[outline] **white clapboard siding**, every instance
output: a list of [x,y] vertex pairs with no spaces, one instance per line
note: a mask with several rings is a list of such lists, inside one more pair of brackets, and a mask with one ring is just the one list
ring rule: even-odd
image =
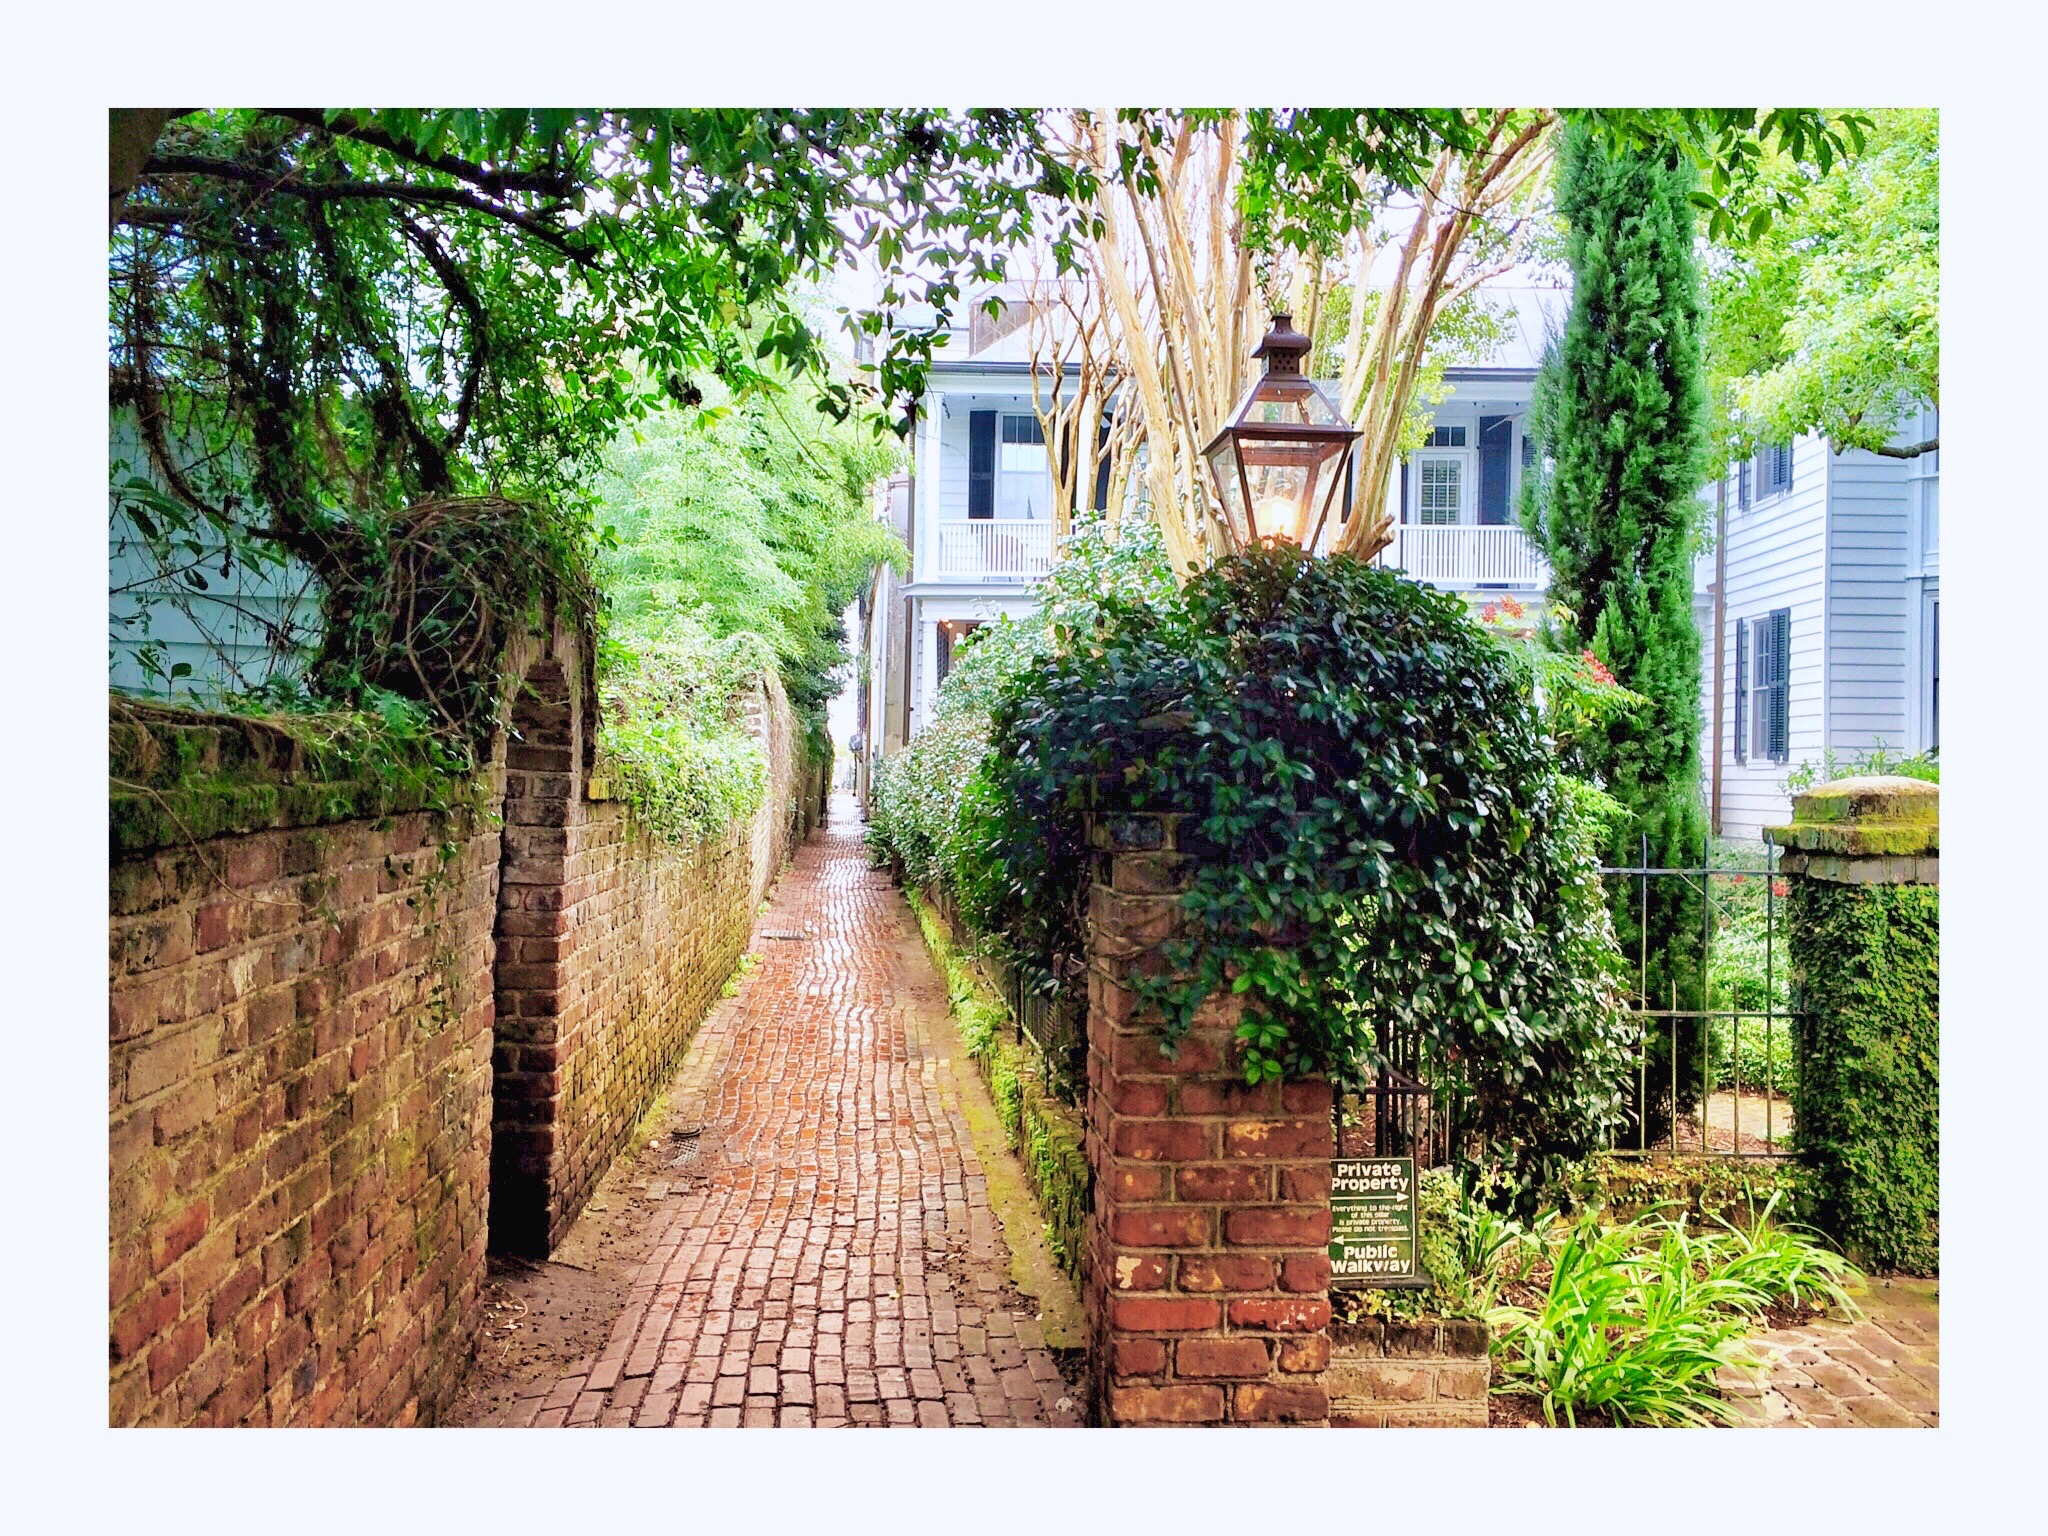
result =
[[1826,744],[1837,753],[1860,752],[1881,744],[1897,750],[1908,743],[1909,633],[1911,618],[1906,581],[1910,531],[1910,505],[1904,462],[1854,449],[1832,459],[1827,578],[1829,695]]
[[[1819,438],[1802,438],[1795,444],[1793,484],[1788,492],[1756,498],[1747,510],[1739,509],[1731,482],[1726,523],[1725,577],[1727,594],[1720,644],[1723,650],[1722,767],[1722,835],[1734,839],[1759,839],[1763,828],[1789,818],[1789,800],[1782,785],[1790,766],[1821,752],[1824,735],[1824,572],[1827,534],[1828,452]],[[1735,761],[1734,742],[1735,624],[1782,607],[1791,609],[1791,656],[1788,710],[1790,764]],[[1712,773],[1713,648],[1703,647],[1703,775]],[[1701,563],[1701,586],[1712,579],[1712,555]],[[1701,606],[1702,619],[1711,624],[1711,603]]]
[[[297,563],[256,571],[236,562],[222,578],[217,552],[200,570],[209,587],[200,592],[181,582],[164,580],[136,528],[110,497],[108,642],[110,687],[185,702],[209,702],[224,693],[253,687],[281,667],[280,636],[290,636],[282,650],[303,652],[319,642],[319,597],[309,571]],[[116,484],[148,472],[132,423],[117,416],[110,424],[110,480]],[[171,682],[154,676],[141,664],[141,651],[152,642],[166,674],[182,664],[191,672]],[[217,551],[219,542],[202,525],[193,531],[205,549]]]

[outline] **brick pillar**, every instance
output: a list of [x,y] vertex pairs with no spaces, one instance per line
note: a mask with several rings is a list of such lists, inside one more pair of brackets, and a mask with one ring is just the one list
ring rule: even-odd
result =
[[1938,1266],[1939,1100],[1938,1043],[1938,787],[1894,777],[1856,777],[1824,785],[1795,798],[1793,823],[1767,832],[1784,851],[1781,868],[1787,880],[1786,933],[1799,1068],[1794,1097],[1795,1137],[1815,1221],[1860,1260],[1881,1268],[1931,1272]]
[[1195,819],[1168,814],[1092,816],[1089,831],[1096,865],[1089,906],[1088,1155],[1095,1178],[1085,1290],[1097,1414],[1104,1424],[1328,1423],[1323,1373],[1330,1359],[1329,1256],[1332,1095],[1326,1080],[1245,1085],[1233,1037],[1243,1002],[1234,996],[1209,999],[1172,1059],[1162,1053],[1162,1019],[1130,987],[1132,975],[1162,969],[1159,948],[1182,924],[1179,896],[1202,854],[1175,846],[1179,828],[1192,846]]
[[489,1231],[493,1250],[544,1259],[573,1213],[565,1210],[560,1183],[564,962],[573,941],[568,906],[568,867],[578,779],[580,741],[570,665],[550,656],[531,664],[515,694],[507,749],[498,912],[495,927],[492,1132]]

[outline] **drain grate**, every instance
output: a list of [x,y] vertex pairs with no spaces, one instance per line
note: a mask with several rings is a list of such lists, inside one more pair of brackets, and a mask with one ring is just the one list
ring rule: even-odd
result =
[[795,941],[805,940],[812,936],[809,930],[785,930],[762,930],[759,937],[766,940]]

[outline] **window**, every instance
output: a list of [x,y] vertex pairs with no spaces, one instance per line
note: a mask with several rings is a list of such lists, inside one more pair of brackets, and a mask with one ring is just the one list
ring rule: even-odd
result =
[[995,499],[995,517],[1007,519],[1032,519],[1047,516],[1051,492],[1049,461],[1041,424],[1035,415],[1005,414],[1001,419],[1001,440],[998,454]]
[[1453,426],[1436,426],[1432,430],[1425,446],[1436,448],[1462,448],[1466,446],[1466,429],[1462,424]]
[[1462,499],[1462,461],[1453,458],[1423,456],[1419,462],[1419,484],[1417,522],[1426,525],[1449,525],[1459,522]]
[[1781,608],[1764,615],[1739,621],[1736,633],[1734,746],[1736,761],[1746,763],[1753,759],[1781,764],[1789,761],[1790,608]]
[[1788,443],[1765,448],[1757,456],[1759,495],[1766,496],[1780,494],[1791,489],[1793,481],[1793,446]]
[[1737,471],[1737,489],[1736,504],[1739,509],[1747,509],[1752,503],[1752,460],[1745,459],[1739,465]]

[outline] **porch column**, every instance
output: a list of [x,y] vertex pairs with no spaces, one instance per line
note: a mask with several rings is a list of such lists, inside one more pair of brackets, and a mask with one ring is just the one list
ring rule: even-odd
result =
[[921,658],[915,700],[914,732],[923,730],[930,722],[939,684],[938,661],[938,623],[924,616],[924,607],[921,602],[917,605],[918,619],[918,640]]

